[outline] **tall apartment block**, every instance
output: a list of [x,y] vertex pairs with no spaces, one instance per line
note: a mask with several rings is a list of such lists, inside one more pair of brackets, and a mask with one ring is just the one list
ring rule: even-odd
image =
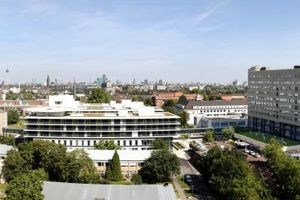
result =
[[248,70],[248,112],[249,118],[248,124],[251,130],[270,133],[276,135],[293,139],[300,140],[300,100],[299,96],[300,86],[300,66],[293,66],[295,68],[278,70],[271,70],[266,67],[259,67],[255,66]]
[[24,138],[28,140],[34,140],[38,139],[51,141],[55,143],[62,144],[69,148],[92,148],[99,140],[112,140],[124,150],[145,150],[149,149],[152,141],[159,138],[171,142],[172,138],[177,136],[177,134],[180,129],[180,117],[153,107],[146,106],[141,102],[133,102],[130,100],[123,100],[120,104],[113,101],[107,104],[82,104],[74,100],[72,95],[58,95],[49,97],[49,106],[43,106],[25,109],[28,115],[25,119],[26,127],[24,131]]

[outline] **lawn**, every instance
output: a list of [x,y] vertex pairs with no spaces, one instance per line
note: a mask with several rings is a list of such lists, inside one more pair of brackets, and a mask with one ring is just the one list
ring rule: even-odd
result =
[[119,185],[132,185],[132,182],[126,180],[122,180],[120,181],[110,181],[110,184]]
[[286,138],[283,138],[266,133],[251,132],[245,131],[243,132],[239,132],[238,134],[245,136],[258,141],[265,143],[269,143],[271,139],[275,139],[276,140],[280,143],[286,146],[291,146],[300,145],[300,142],[298,141],[291,140]]
[[184,182],[183,177],[184,176],[179,176],[175,177],[177,178],[179,184],[184,191],[185,195],[187,198],[193,196],[193,194],[192,194],[190,186],[186,183]]

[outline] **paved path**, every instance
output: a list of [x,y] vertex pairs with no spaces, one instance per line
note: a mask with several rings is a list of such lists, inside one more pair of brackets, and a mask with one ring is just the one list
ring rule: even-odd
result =
[[173,182],[176,189],[179,195],[180,200],[187,200],[186,195],[185,197],[184,191],[179,184],[176,178],[173,178]]

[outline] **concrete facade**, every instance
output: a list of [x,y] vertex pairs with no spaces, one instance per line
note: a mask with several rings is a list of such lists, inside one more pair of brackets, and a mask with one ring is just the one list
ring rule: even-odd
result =
[[299,96],[300,82],[300,67],[296,66],[292,69],[274,70],[264,67],[256,67],[249,68],[248,75],[248,110],[249,120],[248,124],[251,130],[255,131],[264,132],[297,140],[300,140],[300,100]]

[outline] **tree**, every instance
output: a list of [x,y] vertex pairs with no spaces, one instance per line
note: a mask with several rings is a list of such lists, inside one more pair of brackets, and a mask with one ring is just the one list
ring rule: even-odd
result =
[[116,181],[118,181],[123,179],[123,176],[121,170],[119,155],[118,154],[116,150],[115,152],[112,159],[110,167],[111,167],[111,180]]
[[203,141],[207,143],[209,142],[213,142],[215,139],[215,135],[213,130],[206,130],[206,131],[203,137]]
[[0,143],[3,144],[10,145],[14,145],[15,142],[14,141],[15,139],[13,135],[9,134],[7,135],[1,135],[0,138]]
[[131,182],[136,185],[139,185],[143,183],[142,178],[140,174],[134,174],[133,176],[132,174]]
[[175,112],[174,108],[176,104],[176,100],[170,99],[166,101],[165,101],[162,107],[164,110],[164,111],[172,113],[176,113]]
[[117,145],[113,143],[115,142],[112,140],[102,140],[100,141],[94,145],[95,148],[101,150],[116,150],[121,148]]
[[223,128],[221,132],[222,132],[222,134],[223,138],[227,140],[232,138],[234,133],[235,133],[235,129],[231,126],[230,127],[224,128]]
[[110,95],[103,89],[101,88],[96,88],[89,91],[88,97],[87,99],[88,103],[109,103],[111,99]]
[[179,114],[181,123],[182,128],[183,127],[187,127],[188,125],[187,121],[189,120],[189,114],[186,112],[184,111]]
[[247,200],[271,199],[271,196],[269,192],[264,186],[261,179],[257,178],[256,176],[240,151],[233,150],[233,151],[226,150],[222,150],[217,147],[212,148],[203,159],[200,163],[200,171],[206,183],[217,199],[249,199]]
[[162,139],[157,139],[153,141],[151,147],[152,145],[152,149],[159,150],[169,150],[169,145]]
[[143,182],[150,183],[152,184],[155,183],[169,182],[172,176],[180,173],[179,161],[176,155],[173,154],[168,151],[164,150],[156,150],[158,151],[153,151],[150,157],[146,160],[145,161],[144,166],[139,172],[142,178]]
[[18,110],[14,109],[9,109],[7,113],[8,121],[8,123],[9,125],[17,123],[19,120],[19,116],[20,118]]
[[47,176],[45,172],[41,169],[37,170],[35,170],[21,175],[16,177],[10,182],[5,191],[6,196],[5,200],[21,200],[19,199],[26,200],[42,200],[44,199],[44,195],[42,193],[43,187],[43,181],[47,179]]
[[48,175],[50,181],[66,181],[67,175],[65,168],[66,162],[66,148],[62,145],[56,144],[49,141],[35,140],[31,142],[21,143],[18,148],[22,157],[26,162],[33,170],[41,168],[45,169],[45,171]]
[[16,151],[18,150],[13,149],[13,150],[8,151],[6,158],[5,158],[2,170],[2,174],[7,183],[8,182],[9,182],[16,177],[21,174],[28,171],[30,166],[26,165],[26,161],[21,157],[20,152]]
[[154,104],[152,98],[145,98],[143,102],[144,102],[144,105],[149,106],[153,106]]
[[275,140],[271,140],[270,144],[266,146],[264,152],[267,159],[271,167],[272,176],[275,180],[274,189],[274,194],[280,199],[299,199],[300,195],[300,164],[299,160],[296,160],[287,156],[282,150],[282,146]]
[[66,171],[67,169],[67,182],[76,183],[99,183],[100,181],[100,177],[97,173],[93,162],[89,157],[87,153],[82,149],[77,149],[67,154]]

